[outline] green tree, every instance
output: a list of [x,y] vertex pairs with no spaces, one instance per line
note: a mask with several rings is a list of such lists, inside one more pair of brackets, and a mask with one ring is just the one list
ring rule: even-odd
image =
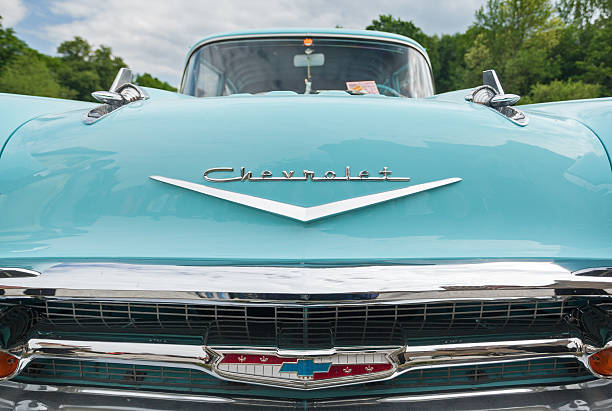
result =
[[28,51],[23,54],[16,56],[6,65],[0,77],[0,91],[8,93],[53,97],[70,98],[75,97],[72,92],[60,86],[57,82],[45,63],[43,59],[38,56],[36,52]]
[[431,38],[428,36],[418,27],[411,21],[404,21],[398,18],[395,18],[391,15],[379,15],[379,20],[373,20],[371,24],[366,27],[366,30],[372,30],[388,32],[399,34],[413,39],[425,47],[430,42]]
[[107,90],[110,86],[119,69],[127,65],[120,57],[113,56],[111,48],[103,45],[94,50],[86,40],[78,36],[71,40],[61,43],[57,50],[60,57],[54,61],[49,61],[52,71],[56,73],[59,83],[66,88],[74,90],[76,99],[93,101],[91,93],[98,90]]
[[27,48],[26,43],[16,37],[12,28],[3,28],[2,23],[2,18],[0,15],[0,72],[12,60],[17,56],[23,53]]
[[498,72],[506,90],[519,94],[527,94],[532,84],[549,82],[559,77],[560,71],[560,61],[554,55],[553,51],[559,43],[563,27],[562,21],[555,15],[553,6],[550,0],[488,0],[486,5],[476,12],[476,21],[472,27],[480,31],[465,56],[469,78],[467,82],[477,83],[483,70],[493,68]]
[[560,0],[558,4],[558,9],[560,14],[565,21],[583,27],[592,23],[596,20],[609,20],[612,13],[612,0]]
[[79,62],[86,61],[89,57],[91,53],[91,45],[84,39],[76,35],[73,40],[63,42],[58,46],[57,51],[62,57],[66,61],[72,61]]
[[464,85],[464,80],[466,68],[464,56],[471,45],[477,33],[478,29],[471,29],[464,33],[459,33],[451,35],[429,36],[411,21],[404,21],[389,15],[380,15],[378,19],[373,21],[366,29],[395,33],[414,39],[425,48],[430,58],[436,86],[436,91],[439,93],[454,90],[460,87],[468,87],[473,84]]
[[88,60],[94,70],[95,70],[99,77],[99,82],[101,89],[105,90],[110,87],[119,70],[128,65],[123,61],[121,57],[113,56],[111,48],[103,45],[102,45],[89,56]]
[[479,31],[477,28],[470,28],[464,33],[458,33],[451,35],[441,35],[438,50],[438,56],[440,63],[440,67],[435,79],[436,83],[436,89],[438,93],[472,87],[474,86],[473,77],[466,64],[465,55],[474,43]]
[[[62,42],[57,49],[58,57],[49,56],[39,53],[28,47],[26,43],[16,37],[12,29],[2,27],[0,15],[0,92],[76,99],[93,101],[91,93],[98,90],[107,90],[110,86],[120,68],[128,66],[121,57],[114,56],[110,47],[102,45],[95,49],[84,39],[78,36],[70,40]],[[144,86],[176,91],[171,85],[158,79],[147,73],[136,77],[137,83]]]
[[162,81],[148,73],[144,73],[141,75],[137,75],[135,80],[136,84],[145,87],[149,87],[176,92],[178,88],[172,87],[169,83]]
[[97,72],[90,62],[91,46],[87,41],[80,37],[76,37],[72,40],[62,42],[58,48],[57,51],[60,56],[55,62],[52,62],[52,69],[56,74],[61,85],[74,91],[76,100],[93,100],[90,94],[94,91],[102,90],[100,83],[100,78]]
[[581,99],[600,97],[602,87],[598,84],[587,84],[580,81],[565,81],[555,80],[547,84],[537,84],[531,87],[530,93],[521,99],[520,104],[528,104],[568,100]]
[[428,36],[418,27],[411,21],[404,21],[391,15],[380,15],[378,20],[373,20],[371,24],[366,27],[367,30],[374,30],[394,33],[408,37],[416,41],[425,48],[432,64],[432,69],[435,79],[441,70],[438,54],[439,39],[435,36],[432,37]]
[[561,62],[561,78],[583,81],[587,83],[598,83],[602,85],[602,94],[607,95],[612,95],[612,0],[562,0],[559,5],[559,12],[567,24],[556,51]]

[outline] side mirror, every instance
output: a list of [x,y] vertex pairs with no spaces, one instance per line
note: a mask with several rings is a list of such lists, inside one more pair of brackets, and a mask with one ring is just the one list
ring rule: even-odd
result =
[[483,72],[483,85],[474,89],[473,92],[465,97],[466,101],[484,105],[490,107],[520,126],[526,126],[529,120],[523,112],[511,106],[520,100],[520,96],[513,94],[505,94],[495,70],[487,70]]

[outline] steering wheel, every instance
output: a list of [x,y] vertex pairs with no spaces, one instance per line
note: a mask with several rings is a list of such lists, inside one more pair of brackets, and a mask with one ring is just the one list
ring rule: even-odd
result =
[[382,84],[376,83],[376,85],[378,88],[381,94],[389,96],[399,97],[403,97],[402,96],[399,92],[392,88],[388,86]]

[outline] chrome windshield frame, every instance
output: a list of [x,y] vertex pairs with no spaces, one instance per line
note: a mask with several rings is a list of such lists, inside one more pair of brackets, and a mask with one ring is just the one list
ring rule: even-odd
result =
[[240,40],[261,39],[292,38],[313,37],[331,39],[337,38],[344,39],[366,40],[384,42],[406,46],[416,51],[423,57],[426,62],[428,67],[432,85],[433,95],[436,95],[435,79],[430,59],[427,54],[410,42],[399,39],[373,35],[374,36],[344,34],[340,33],[336,34],[300,32],[300,33],[281,33],[272,34],[250,34],[230,36],[226,36],[205,40],[197,44],[187,55],[182,73],[180,86],[178,92],[184,94],[185,75],[191,59],[195,53],[199,51],[202,47],[215,43]]

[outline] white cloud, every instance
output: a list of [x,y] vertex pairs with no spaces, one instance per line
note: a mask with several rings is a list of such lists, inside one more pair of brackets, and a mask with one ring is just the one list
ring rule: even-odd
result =
[[182,0],[164,1],[138,0],[127,1],[123,0],[55,0],[50,7],[52,13],[70,16],[71,22],[42,27],[41,31],[49,40],[58,43],[78,35],[96,45],[103,44],[111,46],[115,54],[121,56],[136,72],[148,72],[177,85],[186,53],[191,45],[206,35],[218,32],[256,28],[287,27],[332,27],[340,25],[346,28],[357,28],[362,29],[380,14],[390,14],[405,20],[412,20],[427,33],[454,32],[464,30],[473,20],[474,12],[485,0],[447,0],[412,2],[401,0],[383,0],[372,2],[349,0],[313,0],[302,2],[291,0],[270,0],[259,2],[244,0],[204,1]]
[[13,27],[25,18],[28,12],[26,7],[21,0],[2,0],[0,3],[0,16],[2,16],[2,25],[5,27]]

